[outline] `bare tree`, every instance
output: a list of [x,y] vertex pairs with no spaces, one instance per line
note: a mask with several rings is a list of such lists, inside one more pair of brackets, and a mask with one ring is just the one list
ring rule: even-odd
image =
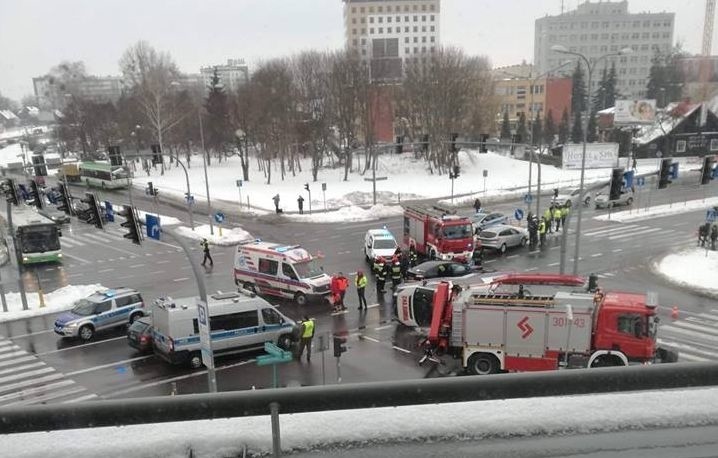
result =
[[[163,135],[182,120],[183,114],[175,108],[171,92],[179,76],[179,72],[169,53],[157,51],[145,41],[139,41],[125,51],[120,60],[120,67],[127,84],[132,87],[137,101],[140,105],[148,123],[156,133],[156,138],[161,150],[163,150]],[[161,171],[164,175],[164,163],[161,163]]]

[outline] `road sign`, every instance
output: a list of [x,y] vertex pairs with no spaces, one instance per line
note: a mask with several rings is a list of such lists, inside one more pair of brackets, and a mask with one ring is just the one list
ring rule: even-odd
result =
[[662,153],[660,150],[656,152],[656,156],[657,158],[661,158],[662,157]]
[[521,220],[523,219],[524,213],[522,209],[519,209],[517,208],[514,213],[514,216],[516,220]]
[[533,200],[533,196],[530,194],[525,194],[524,197],[524,201],[526,204],[530,204],[532,201]]
[[639,187],[643,187],[645,184],[645,177],[637,177],[636,180],[636,185]]
[[240,188],[242,187],[243,181],[241,179],[237,179],[239,180],[236,180],[236,185],[239,189]]
[[224,221],[225,217],[225,216],[222,211],[217,211],[214,216],[215,220],[218,224],[220,224]]
[[326,183],[322,183],[322,191],[326,191],[327,187]]
[[213,352],[211,347],[210,332],[210,319],[206,302],[198,300],[197,304],[198,310],[198,320],[200,339],[201,355],[203,364],[209,369],[214,369],[214,363]]
[[265,342],[264,350],[265,348],[266,355],[261,355],[257,357],[257,364],[260,366],[281,363],[288,362],[292,360],[293,356],[291,352],[282,349],[270,342]]
[[113,207],[110,201],[106,201],[104,202],[105,206],[105,215],[108,222],[114,222],[114,212]]
[[146,214],[145,216],[147,231],[147,236],[156,240],[160,240],[161,229],[159,216],[149,215],[151,214]]
[[718,211],[714,210],[708,210],[706,214],[706,222],[711,223],[715,222],[718,218]]
[[195,201],[195,200],[193,195],[189,195],[185,194],[185,198],[186,200],[189,205],[193,205]]
[[483,172],[483,176],[485,179],[488,175],[488,170],[484,169]]

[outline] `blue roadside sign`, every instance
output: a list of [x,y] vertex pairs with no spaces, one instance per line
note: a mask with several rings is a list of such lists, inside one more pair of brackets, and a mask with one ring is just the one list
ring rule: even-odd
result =
[[524,195],[524,203],[529,204],[532,202],[533,198],[532,194],[528,193]]
[[708,210],[706,214],[706,222],[711,223],[715,222],[718,218],[718,211],[714,210]]
[[265,346],[264,348],[267,353],[266,355],[261,355],[257,357],[257,365],[260,366],[282,363],[291,361],[293,358],[292,352],[284,350],[278,347],[274,344],[270,342],[265,342]]
[[643,187],[645,184],[645,177],[636,177],[636,185],[639,187]]
[[225,216],[222,211],[217,211],[214,216],[215,220],[218,224],[220,224],[224,221],[225,217]]
[[147,231],[147,236],[156,240],[160,240],[161,228],[160,224],[160,220],[158,216],[151,215],[149,214],[145,214],[146,225]]
[[516,220],[522,220],[524,215],[524,213],[522,209],[516,209],[514,213],[514,216]]
[[105,201],[105,206],[106,218],[108,222],[114,222],[114,212],[113,207],[110,201]]

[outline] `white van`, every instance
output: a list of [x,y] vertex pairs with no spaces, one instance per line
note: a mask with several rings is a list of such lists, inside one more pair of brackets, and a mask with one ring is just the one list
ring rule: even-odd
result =
[[[264,348],[264,342],[272,342],[285,349],[291,349],[294,339],[296,322],[281,313],[265,300],[252,293],[240,290],[240,292],[220,293],[208,297],[208,308],[210,320],[210,331],[213,353],[217,356]],[[202,365],[198,319],[197,296],[175,300],[168,298],[160,298],[154,301],[152,308],[153,331],[152,337],[155,354],[172,364],[188,364],[195,369]]]
[[234,275],[235,283],[245,289],[261,294],[293,299],[300,305],[305,305],[309,299],[325,299],[330,293],[330,278],[321,268],[308,251],[298,245],[287,245],[258,241],[237,245],[234,262]]

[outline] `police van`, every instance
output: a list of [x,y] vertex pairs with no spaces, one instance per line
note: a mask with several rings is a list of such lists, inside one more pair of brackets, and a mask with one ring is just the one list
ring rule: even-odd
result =
[[331,279],[322,269],[317,262],[307,250],[298,245],[285,245],[257,240],[238,245],[236,250],[234,262],[234,275],[235,283],[245,289],[260,294],[292,299],[299,305],[304,305],[311,299],[324,299],[329,295]]
[[[281,313],[265,300],[250,292],[240,289],[239,292],[218,293],[208,297],[209,324],[213,352],[215,356],[231,354],[263,348],[265,342],[272,342],[285,349],[291,349],[297,331],[295,322]],[[152,305],[153,324],[152,339],[155,353],[171,364],[188,364],[194,368],[202,366],[198,317],[197,297],[191,297],[175,300],[169,297],[157,298]]]
[[398,246],[396,239],[390,231],[384,228],[385,229],[371,229],[367,231],[365,235],[364,248],[365,255],[367,262],[371,262],[379,256],[389,258],[394,255]]

